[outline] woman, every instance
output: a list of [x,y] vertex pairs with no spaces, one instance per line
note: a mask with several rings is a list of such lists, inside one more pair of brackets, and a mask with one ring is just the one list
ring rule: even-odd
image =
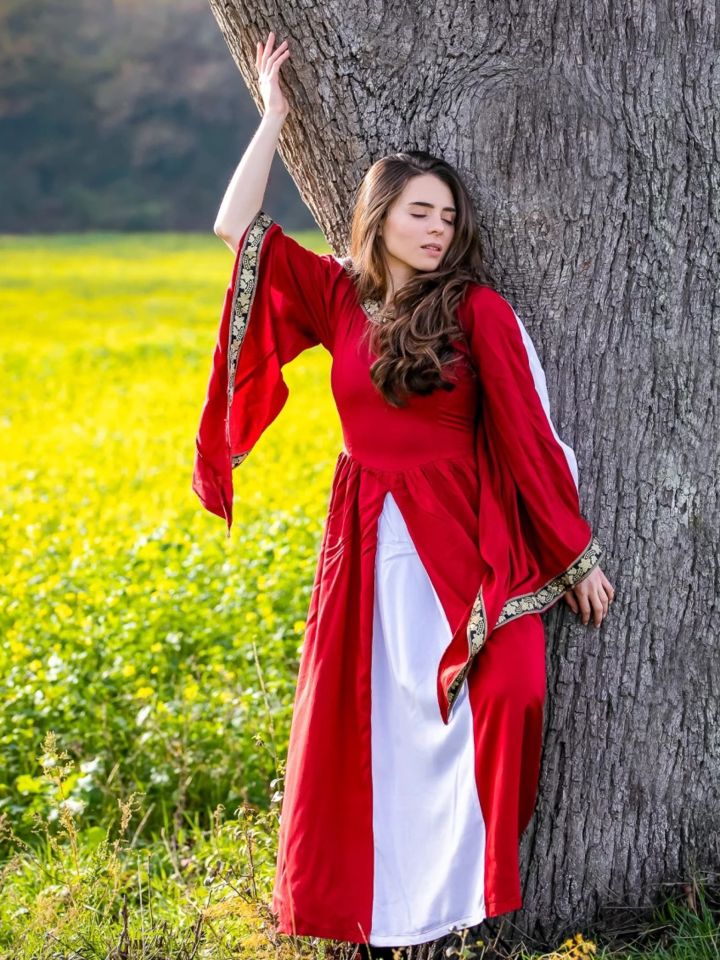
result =
[[274,34],[257,46],[257,68],[266,113],[224,196],[214,229],[236,256],[197,439],[193,487],[206,508],[232,524],[232,470],[243,462],[288,398],[281,368],[305,349],[321,343],[333,354],[331,385],[342,423],[344,447],[338,456],[306,624],[288,751],[273,906],[280,932],[308,935],[384,948],[423,943],[522,906],[517,843],[533,812],[539,771],[545,683],[545,642],[541,614],[563,596],[573,610],[599,628],[615,592],[597,563],[602,549],[580,512],[574,452],[560,440],[550,418],[544,374],[531,340],[509,303],[486,283],[471,201],[457,173],[444,161],[416,152],[384,157],[368,170],[356,198],[348,259],[316,254],[295,243],[261,208],[277,137],[290,108],[279,86],[279,68],[289,54],[286,40],[273,52]]

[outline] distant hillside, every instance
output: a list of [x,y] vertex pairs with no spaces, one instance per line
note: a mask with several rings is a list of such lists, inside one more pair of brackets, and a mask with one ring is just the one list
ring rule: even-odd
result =
[[[126,0],[7,0],[0,6],[0,232],[51,232],[89,229],[210,231],[225,187],[259,120],[259,112],[248,94],[205,0],[155,0],[149,5]],[[270,179],[266,209],[291,230],[316,226],[278,157]]]

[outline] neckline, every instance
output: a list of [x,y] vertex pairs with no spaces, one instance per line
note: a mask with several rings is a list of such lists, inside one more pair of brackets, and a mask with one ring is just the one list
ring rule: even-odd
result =
[[[373,298],[367,298],[359,304],[368,319],[375,323],[382,323],[387,321],[387,318],[380,318],[379,314],[382,306],[381,301]],[[344,268],[347,276],[352,273],[352,259],[348,256],[343,258],[337,258]]]
[[376,322],[381,322],[379,316],[379,312],[381,308],[381,303],[379,300],[368,298],[361,303],[362,308],[369,318],[370,319]]
[[362,309],[370,320],[375,323],[386,323],[390,318],[380,316],[382,305],[381,301],[376,299],[369,298],[364,301],[361,304]]

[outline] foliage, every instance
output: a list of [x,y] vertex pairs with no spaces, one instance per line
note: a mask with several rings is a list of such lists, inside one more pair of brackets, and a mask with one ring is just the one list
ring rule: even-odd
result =
[[35,815],[35,831],[42,843],[27,844],[15,835],[5,813],[0,818],[0,835],[16,848],[0,875],[3,897],[0,903],[0,956],[35,960],[95,957],[199,959],[203,958],[312,956],[310,948],[299,954],[273,934],[267,907],[274,868],[273,843],[277,825],[276,808],[265,812],[243,805],[228,819],[221,804],[215,811],[208,831],[201,831],[194,820],[164,831],[153,845],[141,842],[138,827],[129,838],[128,829],[142,806],[134,793],[121,802],[105,828],[85,826],[82,806],[72,800],[74,767],[67,753],[60,750],[55,736],[49,732],[43,744],[40,777],[52,802],[48,816]]
[[[99,4],[94,0],[5,0],[0,7],[0,231],[17,233],[91,229],[148,230],[211,230],[223,190],[260,118],[232,58],[206,0],[165,0],[147,4],[126,0]],[[273,213],[289,224],[313,223],[278,157],[272,179]]]

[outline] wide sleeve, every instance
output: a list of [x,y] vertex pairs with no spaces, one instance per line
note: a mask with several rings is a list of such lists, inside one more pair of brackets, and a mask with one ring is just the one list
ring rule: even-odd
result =
[[261,435],[279,414],[289,393],[281,369],[304,350],[321,343],[332,353],[333,339],[333,289],[344,268],[339,260],[330,254],[317,255],[286,235],[278,223],[261,210],[249,225],[239,243],[223,306],[208,386],[196,438],[192,486],[206,510],[226,519],[228,537],[232,523],[233,487],[232,471],[246,458]]
[[492,288],[478,285],[470,298],[470,348],[479,379],[479,400],[483,455],[491,461],[490,472],[502,499],[510,537],[511,570],[508,595],[498,620],[498,625],[523,613],[544,611],[557,601],[565,591],[584,578],[598,562],[603,549],[581,511],[577,461],[573,449],[560,439],[552,420],[545,375],[532,339],[510,303]]

